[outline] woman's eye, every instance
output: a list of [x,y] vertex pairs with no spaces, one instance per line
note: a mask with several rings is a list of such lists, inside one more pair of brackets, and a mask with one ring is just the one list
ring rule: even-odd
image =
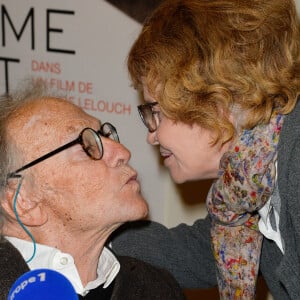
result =
[[162,116],[162,115],[161,111],[152,111],[153,116],[157,118],[159,119],[157,120],[161,120]]

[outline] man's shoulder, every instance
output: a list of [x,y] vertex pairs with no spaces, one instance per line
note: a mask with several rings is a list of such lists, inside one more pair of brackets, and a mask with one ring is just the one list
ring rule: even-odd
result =
[[[16,272],[22,272],[21,274],[29,270],[28,266],[27,265],[19,251],[9,242],[6,239],[2,239],[0,243],[0,274],[3,274],[3,271],[7,271],[10,269],[14,270]],[[3,268],[5,265],[5,269]]]
[[0,243],[0,299],[6,299],[8,293],[10,288],[17,279],[21,275],[29,270],[28,266],[19,252],[11,243],[6,240],[2,240]]
[[185,299],[182,291],[179,285],[173,277],[169,272],[163,269],[154,266],[150,264],[132,257],[124,256],[117,256],[121,266],[120,271],[117,277],[117,282],[121,283],[121,286],[127,286],[127,290],[130,286],[135,292],[133,293],[141,293],[138,297],[147,297],[145,299]]
[[163,269],[154,266],[148,263],[138,259],[132,257],[126,256],[119,256],[117,257],[120,263],[122,272],[126,272],[126,276],[130,276],[130,273],[132,276],[139,277],[144,277],[158,280],[158,281],[162,279],[169,279],[173,280],[173,278],[169,272]]

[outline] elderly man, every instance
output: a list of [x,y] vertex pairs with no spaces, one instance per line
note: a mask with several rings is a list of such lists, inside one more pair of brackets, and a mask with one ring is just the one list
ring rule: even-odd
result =
[[117,257],[104,245],[111,233],[123,223],[145,217],[148,211],[147,205],[140,193],[140,187],[135,170],[129,166],[130,152],[120,143],[115,127],[109,123],[103,123],[64,99],[40,95],[34,88],[21,95],[0,98],[0,171],[2,238],[0,249],[0,299],[6,299],[9,289],[17,278],[30,269],[47,268],[58,271],[67,277],[75,289],[80,299],[184,299],[182,292],[172,277],[166,272],[129,257]]

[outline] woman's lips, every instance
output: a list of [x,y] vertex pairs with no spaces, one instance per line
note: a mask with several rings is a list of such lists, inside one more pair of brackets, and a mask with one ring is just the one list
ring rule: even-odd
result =
[[165,159],[166,159],[172,155],[172,152],[165,150],[161,149],[160,152],[161,156]]
[[163,160],[164,165],[167,167],[169,167],[170,164],[172,160],[170,159],[173,157],[173,153],[169,151],[161,151],[160,153]]

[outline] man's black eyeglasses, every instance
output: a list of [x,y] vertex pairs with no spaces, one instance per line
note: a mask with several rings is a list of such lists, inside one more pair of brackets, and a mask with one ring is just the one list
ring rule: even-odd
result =
[[100,160],[103,156],[104,151],[102,141],[100,136],[109,138],[119,143],[119,139],[116,128],[110,123],[106,122],[101,126],[100,130],[96,131],[91,128],[84,128],[76,139],[52,151],[29,163],[23,166],[15,171],[8,174],[7,178],[19,177],[18,173],[25,170],[62,151],[76,144],[80,144],[85,152],[88,156],[95,160]]

